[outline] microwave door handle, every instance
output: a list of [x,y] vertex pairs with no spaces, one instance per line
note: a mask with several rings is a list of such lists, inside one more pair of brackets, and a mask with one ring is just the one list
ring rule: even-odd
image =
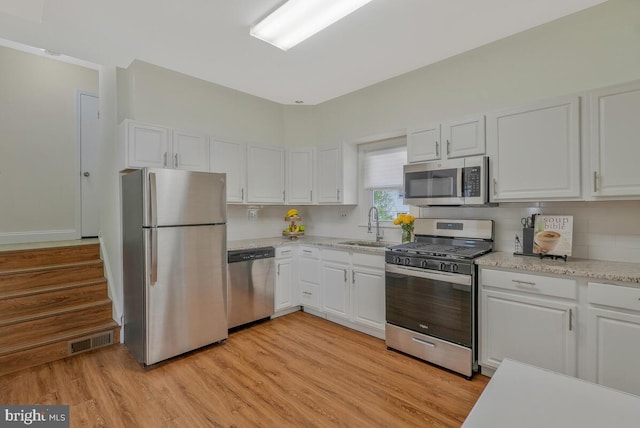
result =
[[463,181],[463,168],[457,168],[456,172],[457,176],[456,184],[457,183],[456,195],[459,199],[463,197],[462,191],[463,187],[462,179]]

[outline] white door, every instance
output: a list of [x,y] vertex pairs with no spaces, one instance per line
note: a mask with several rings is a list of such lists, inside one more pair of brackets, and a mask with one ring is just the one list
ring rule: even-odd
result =
[[317,151],[317,184],[317,199],[319,203],[325,203],[340,202],[341,185],[342,177],[341,173],[342,169],[342,157],[340,148],[326,148]]
[[226,180],[227,188],[227,202],[244,202],[245,198],[245,184],[246,176],[245,172],[246,160],[246,148],[244,143],[230,142],[211,140],[210,147],[210,172],[219,172],[227,174]]
[[182,131],[173,131],[173,168],[178,169],[192,171],[208,172],[210,159],[209,146],[208,138],[204,135],[200,134],[195,134]]
[[283,147],[252,145],[247,145],[247,187],[248,191],[247,202],[252,203],[285,203],[285,151]]
[[285,309],[293,306],[292,289],[293,289],[292,276],[293,263],[292,259],[276,260],[276,275],[275,298],[275,310]]
[[420,162],[432,160],[436,160],[441,158],[441,152],[440,141],[441,131],[440,124],[434,124],[422,127],[410,131],[407,140],[407,154],[408,162]]
[[79,94],[80,112],[80,158],[81,188],[81,237],[93,237],[98,236],[99,228],[99,210],[101,197],[100,193],[99,150],[99,98],[93,95],[83,93]]
[[345,266],[330,264],[322,264],[322,271],[323,308],[325,313],[335,315],[345,319],[349,319],[349,287],[348,282],[349,269]]
[[354,321],[383,331],[385,327],[385,270],[358,268],[353,268],[352,272],[353,298],[353,305]]
[[288,188],[287,197],[287,202],[291,204],[298,203],[311,203],[313,194],[313,149],[296,149],[288,151],[287,165],[288,177],[287,184]]
[[485,154],[485,117],[481,115],[452,120],[442,125],[442,130],[443,148],[446,153],[447,158],[451,158]]

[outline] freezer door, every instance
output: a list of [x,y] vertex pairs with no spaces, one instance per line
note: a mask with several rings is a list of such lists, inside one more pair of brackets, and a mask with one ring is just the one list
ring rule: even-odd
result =
[[226,339],[228,334],[226,306],[227,281],[226,270],[226,225],[154,228],[145,229],[145,248],[147,256],[147,274],[145,279],[146,305],[146,358],[145,364],[149,365],[200,347]]
[[164,169],[145,169],[144,186],[144,227],[163,226],[213,224],[226,223],[226,174],[187,171]]

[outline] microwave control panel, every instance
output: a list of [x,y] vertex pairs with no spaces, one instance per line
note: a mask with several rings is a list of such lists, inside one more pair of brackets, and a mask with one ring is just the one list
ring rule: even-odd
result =
[[474,166],[472,167],[465,167],[463,171],[464,189],[464,197],[481,197],[481,180],[482,168],[479,166]]

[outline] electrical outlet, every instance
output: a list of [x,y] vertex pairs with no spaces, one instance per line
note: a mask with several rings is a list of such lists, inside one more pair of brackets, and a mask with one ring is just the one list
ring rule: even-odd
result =
[[251,220],[257,220],[258,216],[258,210],[254,209],[248,209],[248,219]]
[[348,217],[348,213],[344,211],[343,211],[339,212],[339,214],[340,218],[345,219]]

